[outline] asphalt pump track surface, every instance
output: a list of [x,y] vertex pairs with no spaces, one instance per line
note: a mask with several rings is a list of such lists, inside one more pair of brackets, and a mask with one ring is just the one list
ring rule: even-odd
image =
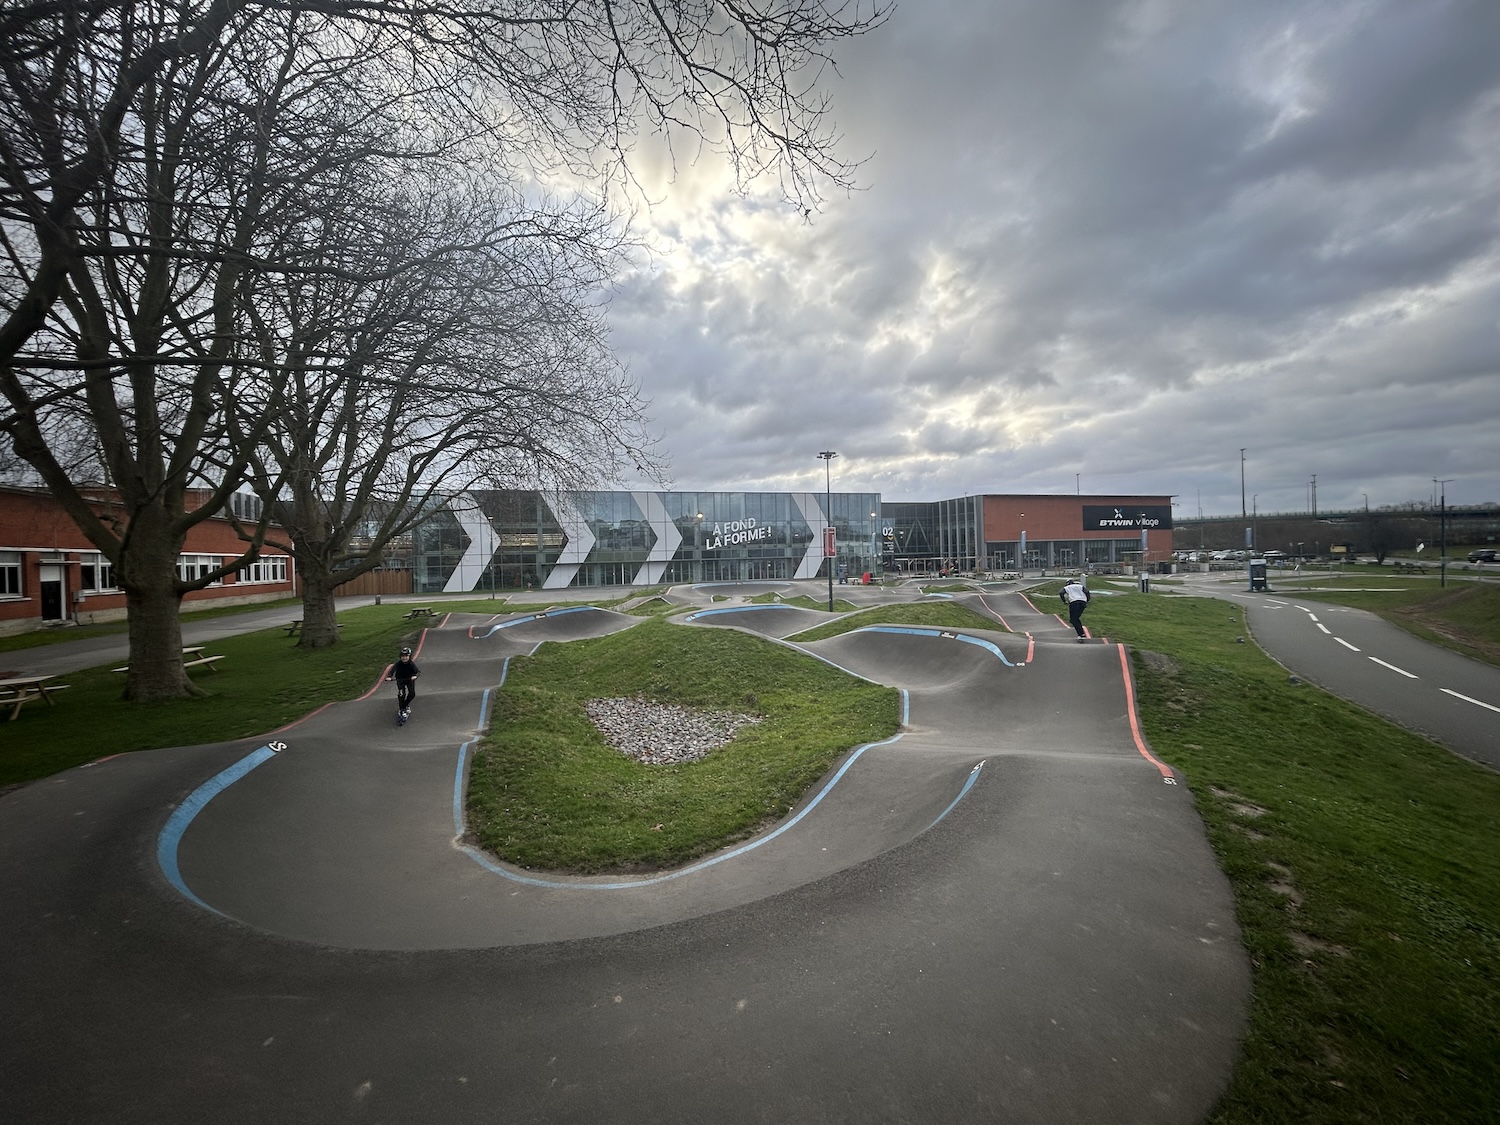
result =
[[[1065,623],[1014,594],[959,595],[1016,632],[877,626],[796,648],[904,692],[905,724],[896,739],[855,749],[772,831],[679,870],[624,878],[572,878],[508,868],[462,844],[462,789],[468,756],[510,659],[545,641],[599,636],[637,623],[628,616],[583,607],[500,618],[452,617],[424,635],[413,720],[396,727],[392,686],[323,710],[264,740],[122,755],[27,786],[0,799],[0,941],[4,941],[1,1102],[16,1122],[882,1121],[1199,1122],[1226,1085],[1247,1011],[1250,978],[1229,895],[1187,791],[1138,736],[1123,649],[1103,641],[1078,646]],[[775,610],[700,617],[695,627],[743,627],[773,619]]]

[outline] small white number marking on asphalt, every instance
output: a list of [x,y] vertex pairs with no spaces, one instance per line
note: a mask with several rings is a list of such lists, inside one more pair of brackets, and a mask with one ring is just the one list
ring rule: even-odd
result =
[[268,748],[277,753],[287,749],[287,744],[279,741],[273,741],[268,744]]
[[1406,671],[1394,665],[1372,656],[1368,658],[1376,663],[1405,677],[1414,679],[1419,677],[1415,674]]
[[1454,697],[1464,701],[1496,712],[1500,712],[1500,706],[1496,706],[1467,696],[1447,688],[1442,688],[1441,691]]
[[1345,640],[1341,638],[1334,638],[1342,645],[1354,652],[1360,652],[1361,650]]

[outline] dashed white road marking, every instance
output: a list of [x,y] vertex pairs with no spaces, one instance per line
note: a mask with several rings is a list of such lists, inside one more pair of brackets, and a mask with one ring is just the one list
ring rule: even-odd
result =
[[1500,706],[1496,706],[1467,696],[1447,688],[1442,688],[1441,691],[1454,697],[1469,703],[1500,713]]
[[1420,677],[1394,665],[1384,661],[1376,657],[1370,656],[1369,659],[1376,663],[1405,677],[1415,679]]
[[1356,652],[1360,652],[1361,650],[1344,639],[1335,637],[1335,639],[1341,644],[1352,651]]
[[1319,622],[1317,616],[1310,611],[1308,611],[1307,610],[1310,621],[1315,623]]
[[1331,632],[1326,626],[1319,622],[1316,626],[1326,635],[1331,635]]

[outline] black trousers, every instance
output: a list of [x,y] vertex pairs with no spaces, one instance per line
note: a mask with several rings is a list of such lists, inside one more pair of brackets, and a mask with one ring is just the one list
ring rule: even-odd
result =
[[397,679],[398,705],[403,709],[409,707],[415,696],[415,679]]
[[1069,602],[1069,617],[1070,623],[1079,637],[1084,637],[1085,631],[1082,622],[1082,615],[1087,607],[1088,603],[1084,601]]

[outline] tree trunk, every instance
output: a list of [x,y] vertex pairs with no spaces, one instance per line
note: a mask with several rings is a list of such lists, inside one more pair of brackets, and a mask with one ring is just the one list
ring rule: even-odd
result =
[[335,611],[334,591],[336,584],[335,576],[315,564],[310,568],[304,564],[301,571],[303,622],[300,632],[299,648],[321,648],[337,644],[339,639]]
[[127,601],[130,656],[124,698],[133,702],[155,702],[184,699],[204,693],[190,680],[183,666],[180,614],[182,594],[176,589],[176,568],[179,544],[163,529],[151,526],[160,521],[139,517],[132,523],[130,549],[122,555],[117,573]]

